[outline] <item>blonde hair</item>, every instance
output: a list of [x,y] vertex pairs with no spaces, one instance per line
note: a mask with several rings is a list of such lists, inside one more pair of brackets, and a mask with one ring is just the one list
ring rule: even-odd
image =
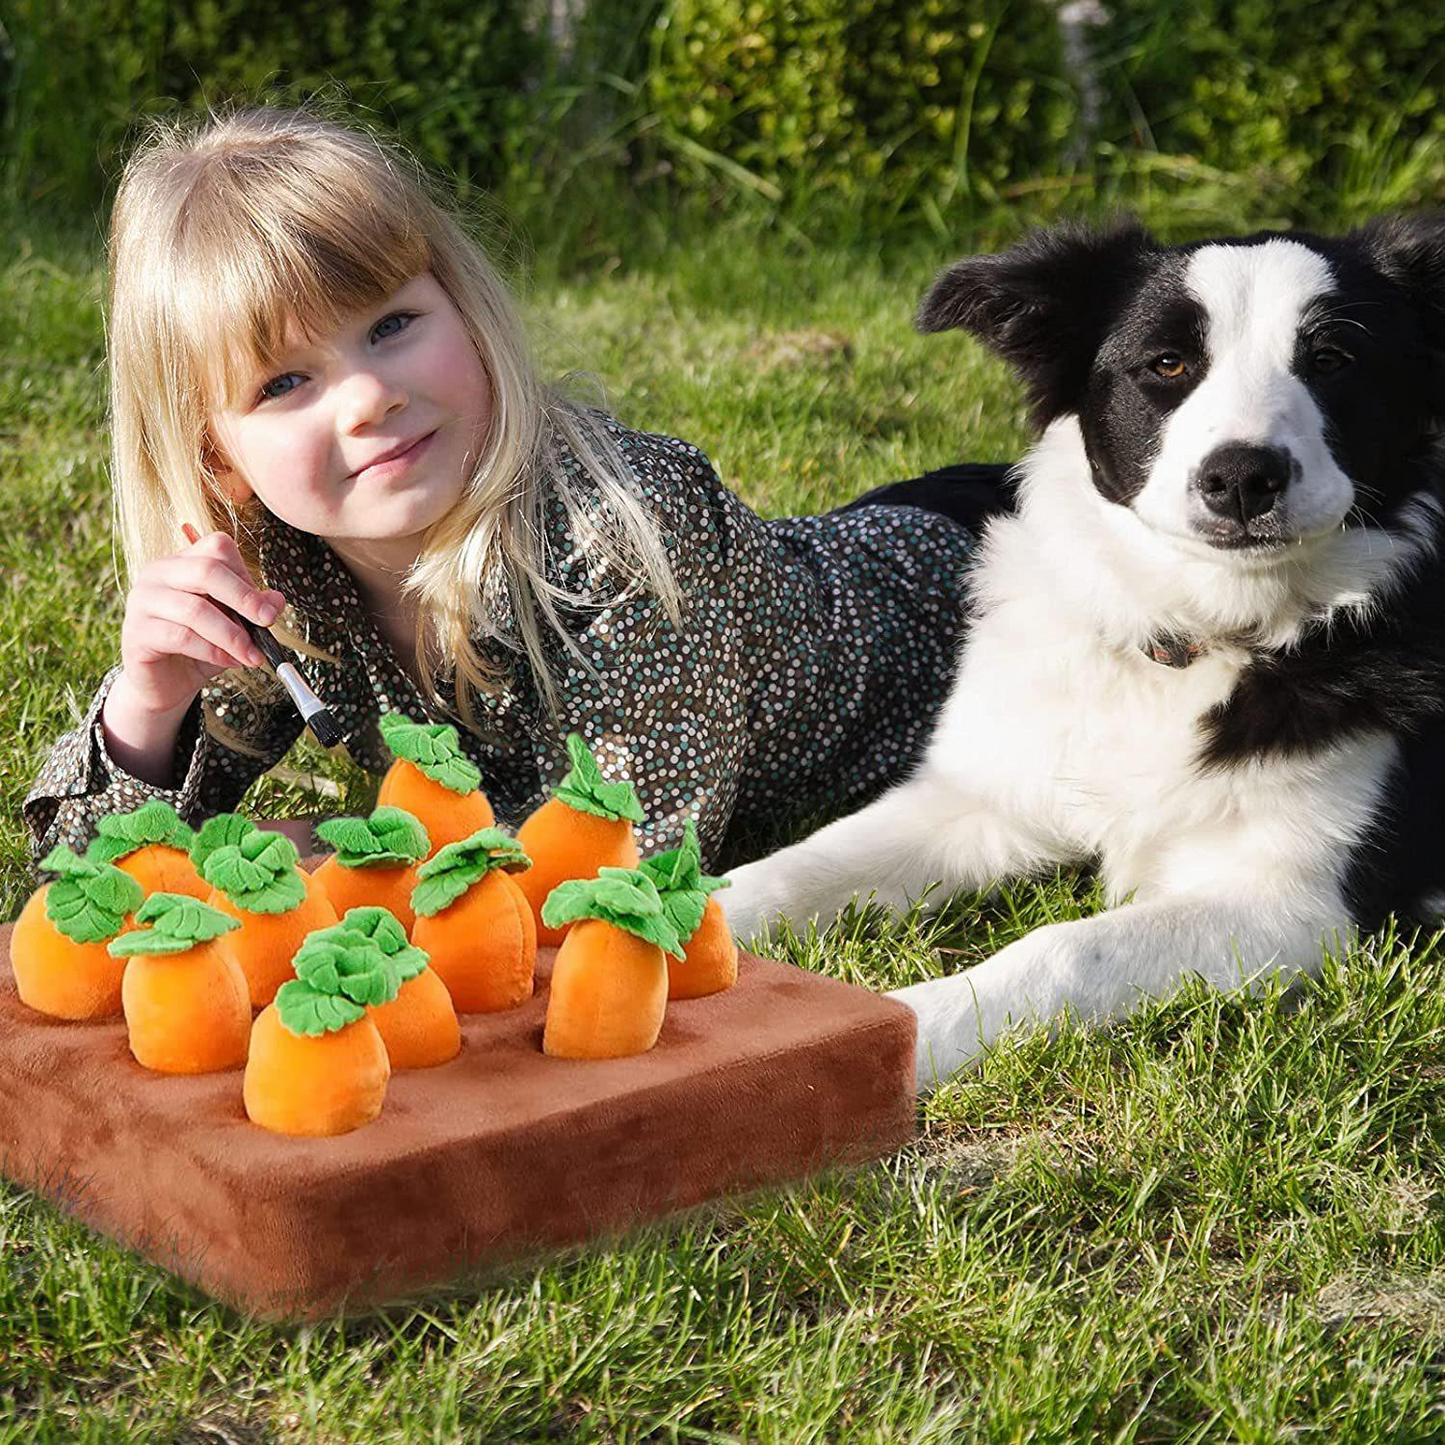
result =
[[[416,652],[428,701],[446,711],[436,683],[443,659],[455,659],[456,716],[470,730],[478,725],[473,695],[495,693],[504,681],[473,644],[474,634],[506,640],[486,600],[507,597],[527,663],[554,719],[558,697],[545,652],[550,635],[590,669],[558,614],[588,603],[550,582],[543,506],[550,491],[563,500],[574,539],[588,550],[595,572],[623,579],[621,598],[653,595],[676,626],[682,603],[656,521],[639,500],[632,472],[601,416],[539,380],[507,288],[435,183],[404,150],[369,131],[303,110],[259,106],[149,124],[124,168],[110,224],[107,322],[115,514],[129,575],[176,548],[180,521],[198,516],[232,535],[258,581],[259,499],[236,507],[209,465],[208,407],[233,390],[244,371],[276,365],[289,319],[319,336],[426,270],[442,285],[464,320],[489,378],[493,400],[492,426],[459,501],[425,533],[419,558],[401,588],[417,605]],[[286,646],[306,655],[338,661],[308,641],[292,606],[271,629]],[[565,442],[596,486],[601,506],[584,510],[561,460]],[[274,694],[277,686],[267,675],[233,668],[224,677],[251,699]],[[208,710],[207,728],[228,743],[255,752]],[[433,633],[441,650],[435,667],[427,643]]]

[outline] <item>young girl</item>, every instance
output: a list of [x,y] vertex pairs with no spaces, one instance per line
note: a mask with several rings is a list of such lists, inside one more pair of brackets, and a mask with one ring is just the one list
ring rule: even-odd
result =
[[[456,725],[501,823],[517,825],[567,769],[564,735],[581,731],[608,773],[634,782],[648,818],[639,836],[643,854],[674,845],[693,815],[709,867],[732,829],[743,841],[855,808],[903,774],[923,744],[949,684],[975,522],[1006,501],[999,468],[958,468],[883,489],[825,516],[762,521],[725,488],[701,451],[570,402],[536,378],[505,288],[412,160],[368,134],[301,112],[257,108],[187,126],[158,124],[126,165],[110,228],[108,329],[115,506],[130,579],[119,652],[78,728],[60,738],[23,806],[37,860],[59,841],[83,849],[101,816],[162,796],[191,824],[238,805],[250,783],[281,760],[303,729],[299,714],[220,602],[273,630],[342,728],[346,750],[369,771],[390,764],[375,724],[383,710]],[[183,522],[200,523],[200,540],[183,545]]]

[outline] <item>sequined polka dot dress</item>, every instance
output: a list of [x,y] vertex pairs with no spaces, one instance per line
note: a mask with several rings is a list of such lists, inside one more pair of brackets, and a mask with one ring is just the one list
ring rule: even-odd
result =
[[[479,726],[459,731],[501,823],[515,828],[568,769],[562,738],[575,729],[589,741],[607,776],[631,779],[648,818],[638,832],[643,855],[678,844],[686,818],[695,816],[707,866],[754,840],[782,841],[791,830],[854,810],[904,774],[920,754],[953,677],[974,536],[956,521],[919,507],[879,505],[809,517],[762,520],[725,486],[703,452],[683,441],[628,429],[608,418],[605,424],[630,466],[636,496],[656,517],[685,606],[677,627],[653,597],[632,598],[578,538],[560,494],[545,499],[549,580],[583,600],[562,614],[571,646],[553,638],[546,649],[559,707],[553,719],[519,652],[506,587],[486,590],[496,634],[476,643],[509,681],[497,694],[478,700]],[[288,699],[255,704],[223,673],[206,685],[180,727],[170,789],[128,776],[107,754],[99,717],[118,665],[104,676],[81,724],[58,740],[22,807],[37,860],[59,841],[83,850],[99,817],[162,796],[190,823],[239,806],[251,783],[283,758],[303,729]],[[324,541],[270,516],[261,535],[261,583],[282,590],[304,623],[306,640],[338,658],[334,663],[302,657],[300,671],[343,728],[345,748],[361,766],[380,774],[390,762],[376,726],[381,712],[394,709],[417,719],[458,722],[454,714],[431,707],[365,611],[351,574]],[[601,497],[578,459],[563,446],[562,471],[582,516],[601,513]],[[217,719],[256,750],[250,757],[214,737],[207,718]],[[444,703],[456,704],[450,673],[438,681]]]

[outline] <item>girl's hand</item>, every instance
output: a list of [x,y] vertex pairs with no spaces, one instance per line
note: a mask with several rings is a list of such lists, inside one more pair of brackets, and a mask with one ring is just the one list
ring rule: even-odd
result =
[[156,559],[141,570],[127,598],[121,638],[123,677],[131,701],[145,709],[163,715],[187,708],[204,683],[223,670],[237,666],[260,667],[265,660],[242,626],[219,608],[219,602],[263,626],[272,623],[286,600],[276,590],[258,591],[231,536],[219,530],[201,537],[178,554]]

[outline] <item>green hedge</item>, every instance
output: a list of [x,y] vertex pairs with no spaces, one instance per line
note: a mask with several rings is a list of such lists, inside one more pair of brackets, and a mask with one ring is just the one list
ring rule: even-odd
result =
[[1097,33],[1096,46],[1114,97],[1113,122],[1117,133],[1166,152],[1190,155],[1226,171],[1267,170],[1276,185],[1296,191],[1306,207],[1348,213],[1356,205],[1409,205],[1445,199],[1445,5],[1435,0],[1381,0],[1374,4],[1321,4],[1316,0],[1106,0],[1111,22]]
[[1076,111],[1073,89],[1063,80],[1055,13],[1045,0],[798,0],[739,5],[733,0],[674,0],[660,24],[647,90],[649,106],[695,176],[709,171],[776,194],[830,195],[849,202],[866,201],[896,212],[917,203],[977,193],[989,198],[1007,180],[1057,166]]
[[526,7],[511,0],[373,0],[365,6],[339,6],[332,0],[10,0],[5,21],[15,53],[7,148],[11,193],[26,201],[50,197],[61,206],[94,206],[116,174],[120,147],[137,113],[264,95],[282,102],[319,93],[339,94],[401,132],[424,157],[456,175],[462,187],[497,184],[535,133],[533,91],[547,68],[547,37],[523,22]]
[[[0,24],[0,203],[37,204],[91,221],[114,180],[127,131],[140,112],[217,103],[233,96],[287,100],[327,93],[394,130],[467,192],[499,187],[510,201],[544,198],[543,220],[561,225],[656,177],[707,202],[721,189],[759,192],[804,229],[824,229],[841,214],[875,221],[926,214],[938,226],[974,203],[1030,206],[1029,179],[1067,206],[1095,197],[1130,204],[1130,178],[1167,174],[1169,186],[1194,186],[1186,156],[1243,197],[1269,197],[1275,216],[1298,221],[1445,198],[1445,5],[1383,0],[1373,6],[1319,5],[1313,0],[1105,0],[1110,22],[1090,32],[1107,101],[1097,136],[1079,136],[1079,101],[1065,73],[1053,0],[590,0],[568,55],[556,55],[546,31],[546,0],[375,0],[364,6],[325,0],[8,0]],[[1159,151],[1164,166],[1140,161],[1139,151]]]

